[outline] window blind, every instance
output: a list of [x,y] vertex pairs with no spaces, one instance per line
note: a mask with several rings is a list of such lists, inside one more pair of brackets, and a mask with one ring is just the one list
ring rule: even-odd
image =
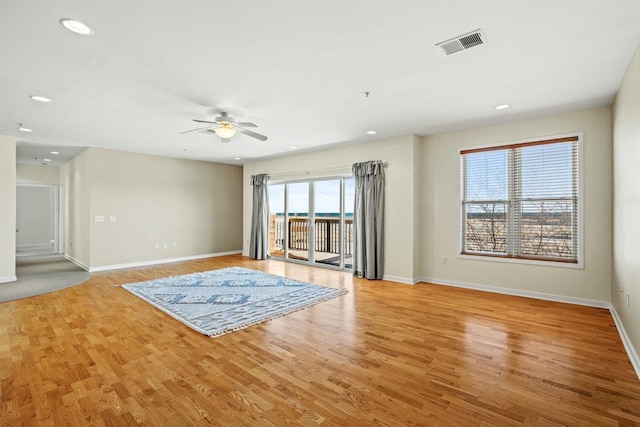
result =
[[460,222],[461,252],[465,254],[571,262],[578,262],[578,196],[578,136],[518,144],[461,151],[460,157],[461,185]]

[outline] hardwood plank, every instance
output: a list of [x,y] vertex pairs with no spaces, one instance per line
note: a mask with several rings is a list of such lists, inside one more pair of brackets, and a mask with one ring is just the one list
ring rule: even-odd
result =
[[[84,284],[45,295],[0,304],[0,424],[5,425],[224,425],[305,426],[359,425],[397,426],[426,425],[640,425],[640,384],[624,350],[611,315],[607,310],[428,284],[410,286],[384,281],[365,281],[344,273],[269,260],[258,262],[237,255],[151,267],[96,273]],[[117,286],[126,283],[228,267],[241,266],[318,284],[348,288],[350,293],[292,314],[215,339],[203,336]]]

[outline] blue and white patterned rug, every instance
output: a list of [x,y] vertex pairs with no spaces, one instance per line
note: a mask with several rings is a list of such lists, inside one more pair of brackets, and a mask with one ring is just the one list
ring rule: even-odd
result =
[[240,267],[229,268],[122,285],[125,289],[201,333],[215,337],[285,315],[346,293],[346,289],[335,289],[294,280]]

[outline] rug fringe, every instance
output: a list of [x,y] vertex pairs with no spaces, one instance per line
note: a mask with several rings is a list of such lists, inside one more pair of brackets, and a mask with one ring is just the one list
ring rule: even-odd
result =
[[327,296],[317,300],[307,303],[296,308],[272,315],[268,317],[241,324],[231,329],[213,333],[207,335],[212,338],[217,338],[224,335],[241,330],[285,316],[310,307],[348,293],[348,290],[344,288],[336,289],[336,293],[330,296]]

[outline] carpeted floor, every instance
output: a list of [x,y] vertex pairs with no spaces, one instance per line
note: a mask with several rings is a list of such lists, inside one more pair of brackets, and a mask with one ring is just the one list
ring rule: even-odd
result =
[[89,279],[90,274],[65,258],[62,254],[28,257],[19,257],[16,263],[16,275],[18,279],[16,282],[0,283],[0,303],[47,293],[77,285]]

